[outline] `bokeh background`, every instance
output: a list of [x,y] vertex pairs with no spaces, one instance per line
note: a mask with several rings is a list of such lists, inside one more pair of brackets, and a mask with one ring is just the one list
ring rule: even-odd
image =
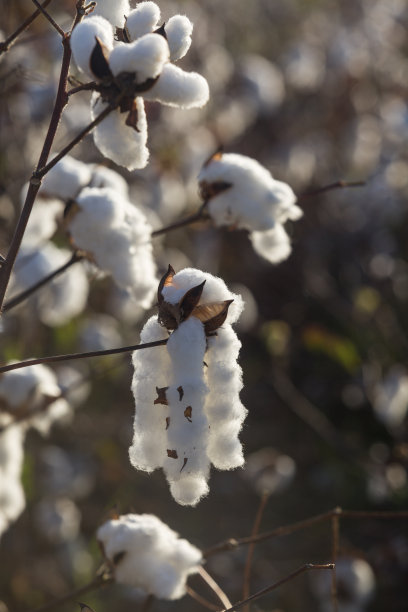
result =
[[[215,229],[208,223],[196,224],[156,240],[155,254],[161,274],[170,262],[177,270],[189,264],[221,276],[234,291],[242,291],[248,307],[237,331],[242,342],[241,362],[245,382],[241,397],[249,412],[241,435],[248,467],[230,473],[212,472],[209,495],[195,509],[180,507],[172,499],[162,473],[146,475],[131,468],[128,457],[134,407],[130,387],[132,372],[129,355],[72,363],[70,371],[55,367],[62,385],[77,375],[74,418],[67,424],[56,424],[46,438],[31,430],[26,439],[23,478],[27,509],[2,537],[0,547],[0,610],[29,610],[91,579],[101,560],[94,533],[112,511],[155,514],[203,550],[224,539],[250,535],[263,487],[271,493],[260,525],[263,532],[337,507],[364,510],[403,510],[407,508],[408,309],[407,219],[408,173],[408,2],[404,0],[181,0],[161,3],[163,17],[185,12],[195,24],[192,51],[179,65],[203,73],[210,83],[211,99],[205,110],[187,111],[148,105],[151,160],[146,170],[127,173],[100,156],[89,136],[73,153],[76,158],[114,168],[128,180],[133,202],[148,211],[157,228],[190,213],[200,206],[196,177],[203,162],[218,146],[259,159],[278,179],[288,182],[299,196],[336,180],[364,181],[364,186],[335,190],[300,198],[305,217],[290,228],[294,251],[288,260],[274,267],[254,253],[246,233]],[[62,43],[46,21],[40,17],[0,61],[0,252],[6,252],[20,207],[22,190],[36,162],[54,100]],[[112,281],[87,270],[91,290],[85,308],[64,324],[41,320],[47,297],[33,299],[2,318],[2,361],[138,343],[140,329],[149,314],[130,306],[115,291]],[[406,612],[408,604],[408,521],[364,519],[341,522],[341,553],[346,559],[362,558],[371,566],[376,589],[368,603],[353,603],[346,576],[340,592],[341,610]],[[331,561],[330,524],[324,523],[256,546],[252,569],[251,592],[261,589],[305,563]],[[326,610],[326,601],[310,576],[302,576],[253,604],[252,610],[288,612]],[[206,566],[234,602],[241,599],[246,548],[212,557]],[[96,612],[135,611],[142,604],[141,594],[117,585],[84,597]],[[74,95],[65,113],[54,145],[57,152],[89,119],[89,93]],[[34,9],[29,0],[0,1],[2,40]],[[75,8],[74,0],[54,0],[48,10],[67,29]],[[188,611],[204,609],[187,597],[177,602],[154,602],[154,611]],[[69,246],[60,225],[52,241],[60,248]],[[59,609],[77,610],[75,602]],[[198,580],[191,583],[207,595]]]

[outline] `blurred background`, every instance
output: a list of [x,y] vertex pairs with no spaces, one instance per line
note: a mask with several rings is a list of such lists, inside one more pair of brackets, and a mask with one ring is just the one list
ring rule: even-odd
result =
[[[55,369],[61,388],[73,388],[67,399],[75,409],[68,423],[56,422],[45,438],[32,428],[25,437],[23,475],[26,509],[0,538],[0,611],[29,610],[90,580],[101,562],[94,531],[113,512],[153,513],[203,550],[227,538],[250,535],[262,491],[270,493],[260,527],[262,532],[321,513],[338,505],[355,510],[403,510],[407,508],[408,310],[407,216],[408,176],[408,2],[404,0],[183,0],[161,3],[163,18],[185,12],[194,23],[193,45],[180,66],[203,73],[210,83],[211,101],[204,110],[184,111],[148,104],[150,162],[146,170],[129,173],[102,158],[89,136],[72,153],[77,159],[115,169],[128,181],[132,203],[142,207],[156,228],[194,212],[200,204],[196,177],[204,161],[221,143],[226,151],[253,156],[299,195],[339,180],[364,181],[364,186],[334,190],[300,199],[305,217],[289,228],[294,249],[289,259],[275,267],[255,254],[246,233],[215,229],[208,223],[198,223],[155,240],[155,254],[160,276],[170,262],[177,271],[188,264],[221,276],[233,291],[241,292],[248,306],[236,330],[243,344],[240,360],[244,375],[243,404],[250,410],[241,435],[248,464],[241,471],[212,473],[209,496],[193,509],[179,506],[172,500],[163,473],[144,474],[133,470],[128,461],[134,406],[130,388],[132,373],[129,355],[81,361]],[[21,205],[21,193],[37,161],[54,100],[62,49],[58,36],[41,16],[8,52],[0,57],[0,252],[6,252]],[[77,279],[68,286],[72,310],[62,287],[44,291],[2,317],[2,361],[138,343],[140,329],[150,314],[135,308],[111,281],[84,267],[88,286],[76,296]],[[408,604],[408,521],[364,518],[341,521],[339,584],[340,611],[406,612]],[[252,567],[251,592],[257,591],[308,562],[323,563],[331,561],[330,525],[326,522],[256,546]],[[252,610],[283,612],[331,610],[324,577],[304,575],[252,604]],[[234,602],[241,598],[246,547],[210,558],[206,567]],[[142,600],[141,594],[117,585],[85,597],[96,612],[138,610]],[[89,93],[74,95],[65,112],[54,146],[56,152],[89,121]],[[0,1],[2,41],[34,10],[29,0]],[[68,28],[75,10],[74,0],[54,0],[48,8],[61,27]],[[154,602],[154,610],[185,612],[204,608],[187,597],[175,602]],[[59,222],[51,240],[58,249],[70,247]],[[44,224],[48,213],[43,207],[39,223]],[[198,581],[191,581],[201,593],[206,591]],[[59,609],[76,610],[74,603]]]

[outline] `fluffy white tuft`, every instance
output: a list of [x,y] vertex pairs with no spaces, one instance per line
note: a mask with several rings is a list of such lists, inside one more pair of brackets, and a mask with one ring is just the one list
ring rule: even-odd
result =
[[111,274],[117,285],[129,291],[140,306],[146,308],[150,306],[156,287],[156,272],[152,254],[151,235],[151,228],[142,212],[134,206],[119,193],[110,188],[94,188],[88,187],[83,190],[77,199],[79,211],[72,216],[68,228],[76,246],[88,252],[101,270]]
[[137,4],[136,8],[129,13],[126,23],[126,26],[131,40],[135,40],[148,33],[152,32],[156,27],[160,18],[160,9],[153,1],[145,1]]
[[187,72],[172,64],[166,64],[163,69],[160,77],[153,87],[144,94],[144,99],[152,101],[156,101],[166,105],[187,109],[203,107],[208,101],[209,97],[209,87],[205,78],[197,73],[193,72]]
[[[117,110],[112,112],[94,129],[93,133],[95,145],[104,156],[129,170],[142,169],[147,165],[149,152],[146,146],[147,138],[147,123],[143,100],[139,97],[136,98],[138,119],[137,124],[138,131],[126,125],[126,113],[121,113]],[[105,107],[105,103],[96,95],[94,94],[91,107],[93,120]]]
[[117,172],[103,165],[96,164],[91,167],[91,180],[87,186],[99,188],[108,187],[113,189],[122,196],[127,199],[129,196],[129,190],[127,181]]
[[113,26],[122,27],[130,10],[129,0],[98,0],[95,8],[93,11],[92,15],[97,15],[102,17],[108,21]]
[[193,25],[187,16],[175,15],[169,19],[165,26],[165,30],[170,51],[170,55],[171,61],[175,61],[185,56],[191,45],[192,40],[191,38],[193,30]]
[[163,36],[148,33],[134,42],[130,43],[118,43],[110,55],[109,61],[109,65],[114,75],[118,75],[122,72],[135,73],[135,82],[138,84],[143,83],[148,79],[157,77],[161,73],[163,66],[169,59],[169,48],[167,42]]
[[59,198],[62,200],[74,199],[81,189],[83,187],[88,184],[91,179],[91,170],[88,165],[68,155],[59,161],[45,176],[42,183],[40,193],[42,193]]
[[18,518],[25,508],[25,497],[23,488],[21,482],[21,477],[24,455],[24,451],[23,446],[25,434],[23,427],[17,424],[13,425],[9,416],[3,412],[0,416],[0,426],[5,427],[4,431],[0,432],[0,537],[6,531],[10,524]]
[[[110,50],[113,48],[113,34],[111,24],[101,16],[94,15],[81,22],[74,29],[70,41],[73,57],[78,68],[83,72],[92,80],[96,77],[91,70],[90,65],[90,61],[91,55],[96,43],[95,38],[98,37],[103,44]],[[108,0],[113,6],[116,2],[113,3]]]
[[179,538],[177,533],[172,530],[155,516],[145,514],[141,515],[129,514],[107,522],[98,529],[97,536],[98,540],[102,544],[105,555],[114,566],[114,577],[117,582],[139,588],[161,599],[173,600],[178,599],[186,593],[186,581],[189,575],[197,572],[202,559],[202,555],[199,549],[190,544],[187,540]]
[[276,264],[287,259],[289,256],[292,250],[289,237],[282,225],[278,223],[274,228],[266,231],[258,231],[250,232],[250,239],[257,254],[266,259],[271,263]]

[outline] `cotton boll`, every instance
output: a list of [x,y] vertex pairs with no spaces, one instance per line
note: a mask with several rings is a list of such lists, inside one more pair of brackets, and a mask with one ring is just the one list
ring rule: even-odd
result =
[[136,84],[144,83],[148,79],[157,77],[161,72],[165,63],[169,60],[169,50],[167,42],[164,37],[156,34],[147,34],[132,43],[119,43],[110,54],[109,63],[110,68],[115,76],[123,72],[136,73]]
[[[203,193],[203,197],[208,200],[208,210],[217,225],[224,225],[256,231],[265,231],[273,228],[276,222],[283,223],[288,219],[297,219],[302,215],[302,211],[295,205],[296,197],[291,188],[284,183],[274,180],[270,172],[255,160],[245,156],[231,153],[213,157],[202,169],[199,176],[199,180]],[[221,183],[225,184],[226,188],[219,192],[213,193],[211,187]]]
[[191,37],[193,29],[193,25],[189,19],[185,16],[179,15],[175,15],[169,19],[165,26],[165,31],[170,52],[170,57],[171,61],[175,61],[185,56],[191,45]]
[[113,189],[118,193],[120,193],[124,198],[128,199],[129,195],[129,188],[126,180],[117,172],[105,166],[98,164],[91,165],[91,178],[89,183],[89,187],[101,188],[106,187]]
[[197,73],[193,72],[187,72],[172,64],[166,64],[163,69],[159,79],[151,89],[144,94],[144,99],[152,101],[156,101],[169,106],[174,106],[185,109],[197,108],[201,108],[208,102],[209,96],[209,89],[208,84],[205,78]]
[[130,12],[126,21],[126,26],[131,40],[135,40],[148,33],[152,32],[156,27],[160,18],[160,9],[154,2],[148,1],[143,2],[139,2],[134,10]]
[[[80,240],[81,248],[85,248],[86,241],[90,234],[92,227],[81,227],[81,220],[85,217],[92,220],[92,226],[100,227],[112,227],[120,225],[123,222],[125,214],[125,206],[121,197],[111,188],[97,188],[87,187],[81,192],[76,201],[83,213],[74,217],[69,226],[76,237],[81,236]],[[79,218],[79,221],[74,220]]]
[[278,224],[275,227],[267,231],[255,231],[250,233],[250,237],[254,250],[263,258],[274,264],[280,263],[288,258],[292,250],[289,237],[282,225]]
[[130,10],[129,0],[98,0],[96,6],[93,11],[92,15],[100,16],[109,22],[113,26],[121,27],[123,24]]
[[[87,75],[90,80],[94,80],[95,76],[90,67],[90,60],[92,52],[95,47],[97,37],[109,51],[113,48],[113,33],[111,24],[101,16],[94,15],[84,20],[75,27],[70,38],[70,44],[74,60],[79,69]],[[110,5],[113,7],[119,3],[106,0],[105,5]]]
[[31,213],[24,236],[22,246],[25,249],[34,249],[40,247],[44,242],[49,240],[55,233],[58,225],[57,221],[58,217],[62,217],[64,205],[60,200],[54,199],[45,199],[38,196]]
[[88,165],[68,155],[61,159],[45,176],[41,186],[40,193],[42,193],[59,198],[62,200],[73,199],[77,196],[82,187],[86,186],[91,181],[91,170]]
[[[121,113],[117,110],[112,111],[93,131],[94,143],[102,154],[109,159],[131,171],[132,170],[144,168],[147,164],[149,152],[146,146],[147,138],[147,124],[144,104],[142,98],[136,98],[137,120],[137,125],[138,131],[126,125],[126,113]],[[95,94],[92,99],[92,120],[107,107]]]
[[175,481],[170,481],[170,491],[173,497],[180,505],[189,506],[194,506],[204,497],[208,495],[209,489],[207,478],[203,476],[199,477],[194,475],[190,476],[187,476],[181,480]]
[[114,566],[114,577],[117,582],[140,588],[158,598],[173,600],[182,597],[186,591],[186,580],[189,575],[197,572],[202,559],[201,552],[185,540],[179,539],[177,534],[153,515],[133,515],[123,515],[115,520],[109,521],[100,527],[97,533],[97,537],[102,546],[106,556]]

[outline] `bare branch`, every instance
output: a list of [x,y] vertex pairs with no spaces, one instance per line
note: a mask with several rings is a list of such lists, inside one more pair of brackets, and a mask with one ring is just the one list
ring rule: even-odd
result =
[[206,209],[208,204],[205,202],[198,210],[198,211],[179,221],[173,223],[169,225],[158,230],[152,231],[152,237],[158,236],[180,228],[196,222],[202,220],[208,220],[210,217]]
[[44,6],[41,5],[38,1],[39,0],[32,0],[32,1],[37,7],[40,11],[54,28],[62,37],[65,37],[65,33],[63,29],[57,24],[50,14],[46,11]]
[[199,566],[198,573],[205,582],[214,593],[220,601],[223,606],[227,607],[232,605],[229,599],[226,595],[221,588],[202,566]]
[[[41,13],[41,12],[38,8],[4,41],[0,42],[0,55],[8,51],[13,45],[17,39],[31,24]],[[50,4],[53,0],[45,0],[40,7],[44,8]]]
[[3,313],[7,312],[19,304],[57,277],[76,263],[82,260],[84,257],[79,251],[75,251],[71,257],[67,262],[27,289],[21,292],[6,302],[3,308]]
[[300,201],[309,197],[319,195],[328,191],[336,190],[337,189],[352,188],[364,186],[367,184],[363,181],[348,182],[341,180],[337,181],[337,182],[311,190],[303,193],[298,196],[298,200]]
[[245,600],[238,602],[228,609],[224,610],[224,612],[232,612],[242,607],[246,604],[257,599],[286,583],[292,580],[301,574],[307,571],[314,570],[334,570],[334,564],[313,564],[309,563],[299,568],[287,576],[283,578],[277,582],[261,590],[249,597]]
[[[251,569],[255,545],[255,542],[250,542],[248,549],[246,562],[244,570],[243,589],[243,599],[249,598],[250,588],[250,581]],[[259,531],[260,526],[264,510],[269,497],[268,493],[265,492],[262,496],[260,502],[256,515],[251,535],[251,537],[256,537]],[[250,612],[250,606],[249,604],[244,607],[244,612]]]

